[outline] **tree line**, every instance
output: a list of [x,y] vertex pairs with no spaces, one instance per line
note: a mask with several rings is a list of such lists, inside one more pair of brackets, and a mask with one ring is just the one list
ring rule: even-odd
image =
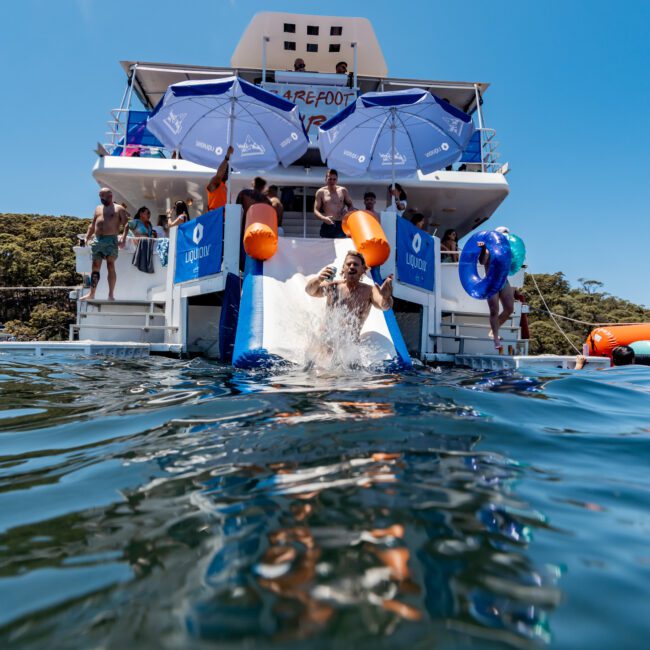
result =
[[[575,350],[558,329],[546,311],[533,281],[533,276],[551,312],[576,320],[557,319],[572,343],[579,349],[595,323],[650,322],[650,309],[610,295],[603,290],[603,284],[596,280],[581,278],[579,287],[572,288],[562,272],[551,274],[526,275],[524,290],[529,307],[530,354],[574,354]],[[90,220],[64,216],[58,217],[27,214],[0,214],[0,287],[34,287],[79,286],[83,279],[76,271],[75,257],[72,247],[78,243],[77,234],[86,232]],[[8,291],[0,288],[0,323],[4,323],[6,330],[19,338],[48,340],[67,339],[69,324],[75,321],[75,303],[69,299],[69,289],[36,289]]]

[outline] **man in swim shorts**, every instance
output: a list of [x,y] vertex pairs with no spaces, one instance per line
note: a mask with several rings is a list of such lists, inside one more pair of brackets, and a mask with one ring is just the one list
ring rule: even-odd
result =
[[393,276],[389,274],[380,287],[376,282],[373,286],[360,282],[367,268],[363,254],[351,249],[346,255],[341,273],[342,279],[336,280],[332,277],[333,267],[325,267],[316,275],[309,278],[305,290],[311,296],[320,298],[325,297],[327,310],[339,309],[346,317],[348,332],[358,339],[362,328],[373,306],[384,311],[391,309],[393,304],[392,289]]
[[320,232],[320,238],[345,238],[346,236],[342,228],[342,222],[345,215],[354,208],[352,201],[347,188],[337,185],[338,179],[338,172],[334,169],[329,169],[326,174],[326,185],[320,188],[315,194],[314,215],[322,222]]
[[[115,262],[118,256],[118,247],[123,247],[128,231],[129,214],[123,206],[116,206],[113,202],[112,191],[108,188],[104,187],[99,190],[100,205],[96,207],[93,219],[86,234],[86,241],[89,241],[94,234],[95,238],[91,245],[92,259],[91,285],[89,293],[80,300],[93,300],[99,280],[102,260],[106,260],[108,279],[108,300],[115,300],[114,293],[116,279]],[[123,226],[123,233],[118,245],[118,236]]]

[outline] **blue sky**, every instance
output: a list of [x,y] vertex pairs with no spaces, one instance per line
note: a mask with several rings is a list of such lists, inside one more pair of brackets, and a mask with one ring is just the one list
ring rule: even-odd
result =
[[2,152],[0,159],[0,211],[90,216],[98,198],[91,174],[96,141],[103,141],[110,109],[118,105],[126,82],[118,60],[132,59],[205,65],[228,65],[236,43],[254,12],[268,10],[368,17],[374,24],[391,76],[490,82],[484,105],[486,125],[496,129],[503,161],[509,161],[511,194],[490,223],[507,225],[527,243],[529,271],[542,273],[562,270],[573,284],[579,276],[604,281],[607,292],[650,306],[650,288],[647,243],[650,233],[649,183],[650,135],[650,1],[617,2],[564,0],[493,2],[485,1],[400,3],[377,0],[356,2],[332,0],[325,5],[303,1],[201,0],[183,2],[164,0],[24,0],[2,3],[3,37],[0,41]]

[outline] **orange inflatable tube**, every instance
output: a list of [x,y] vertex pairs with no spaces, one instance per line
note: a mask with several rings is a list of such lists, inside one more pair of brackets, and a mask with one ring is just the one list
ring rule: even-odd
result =
[[343,221],[342,227],[346,235],[352,238],[355,247],[364,257],[369,267],[379,266],[387,260],[390,253],[390,248],[385,234],[378,220],[367,211],[358,210],[347,214]]
[[249,256],[255,259],[264,261],[269,259],[274,255],[277,250],[278,243],[277,224],[277,214],[275,209],[271,205],[259,203],[250,206],[247,212],[243,240],[244,249]]
[[615,347],[623,345],[628,345],[637,341],[646,340],[650,340],[650,323],[640,323],[636,324],[604,327],[595,328],[589,335],[587,339],[590,355],[611,357],[612,352]]

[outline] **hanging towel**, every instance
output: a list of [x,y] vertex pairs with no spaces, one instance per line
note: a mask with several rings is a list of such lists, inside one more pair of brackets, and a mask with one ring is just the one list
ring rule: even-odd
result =
[[160,262],[162,267],[166,267],[168,263],[169,242],[169,238],[159,238],[156,242],[156,251],[160,258]]
[[153,240],[145,238],[139,238],[138,240],[137,247],[132,259],[132,264],[137,267],[140,271],[147,273],[154,273],[153,256]]

